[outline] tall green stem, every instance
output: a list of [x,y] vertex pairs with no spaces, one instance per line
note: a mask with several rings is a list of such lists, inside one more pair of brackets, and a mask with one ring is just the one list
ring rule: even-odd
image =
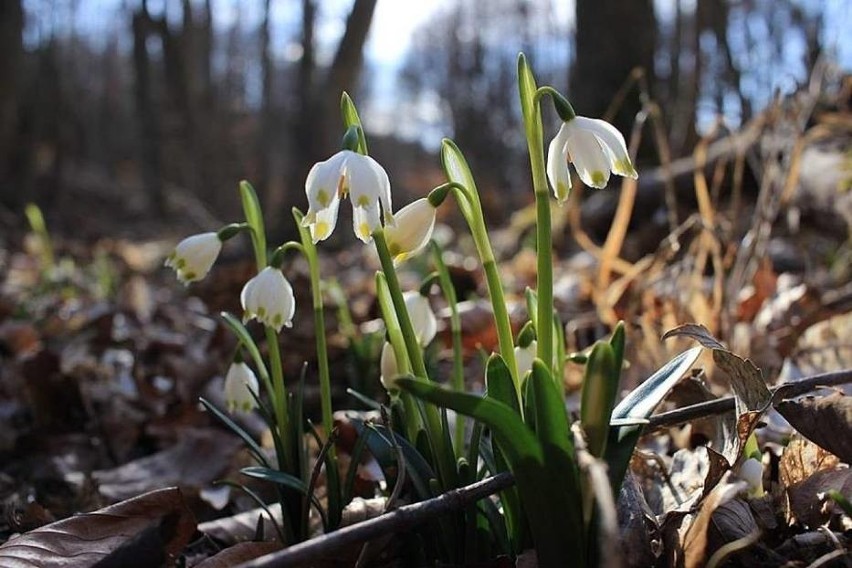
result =
[[[429,380],[423,357],[422,350],[419,344],[410,319],[399,282],[387,244],[383,229],[379,228],[372,233],[378,255],[402,333],[411,366],[415,376],[421,380]],[[420,404],[427,435],[437,466],[441,484],[446,489],[457,486],[458,479],[452,447],[447,447],[440,414],[435,406],[430,404]]]
[[[317,250],[311,237],[309,229],[302,226],[303,213],[294,207],[292,212],[296,225],[299,229],[303,253],[308,264],[311,286],[319,379],[322,421],[328,437],[333,427],[333,413],[327,345],[325,329],[324,308]],[[340,496],[340,482],[337,467],[337,459],[335,446],[331,445],[326,456],[327,468],[329,507],[329,525],[334,528],[339,524],[340,516],[339,500]]]
[[537,309],[537,355],[550,369],[554,369],[553,346],[553,288],[551,218],[550,197],[546,177],[543,142],[543,130],[535,80],[525,57],[521,54],[518,61],[518,70],[519,92],[529,152],[536,207],[537,285],[538,304]]
[[442,163],[446,174],[453,186],[453,193],[457,200],[460,209],[469,227],[486,276],[487,289],[492,306],[500,353],[509,368],[519,400],[521,396],[520,382],[515,356],[512,330],[498,269],[488,235],[481,205],[473,176],[460,150],[451,140],[445,139],[442,145]]
[[[461,322],[457,306],[457,299],[448,269],[443,260],[442,249],[433,239],[430,243],[441,286],[450,310],[450,321],[453,355],[453,369],[451,383],[454,389],[460,392],[464,392],[464,374],[462,356]],[[461,415],[457,415],[454,436],[454,447],[459,458],[464,455],[464,440],[465,422]]]

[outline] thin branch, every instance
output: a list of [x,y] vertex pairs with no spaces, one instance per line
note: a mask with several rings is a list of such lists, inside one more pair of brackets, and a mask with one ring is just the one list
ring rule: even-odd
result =
[[449,491],[436,498],[402,507],[379,517],[340,529],[332,533],[318,537],[240,565],[239,568],[279,568],[289,566],[299,566],[322,555],[326,555],[340,548],[406,530],[436,516],[460,509],[473,502],[509,487],[515,482],[511,473],[501,473],[468,486]]
[[[700,403],[656,415],[650,418],[647,428],[649,431],[674,426],[692,420],[725,413],[735,409],[735,398],[731,396]],[[817,389],[821,387],[828,387],[841,385],[852,382],[852,368],[840,371],[824,373],[793,382],[784,383],[771,389],[773,402],[782,398],[795,397]]]

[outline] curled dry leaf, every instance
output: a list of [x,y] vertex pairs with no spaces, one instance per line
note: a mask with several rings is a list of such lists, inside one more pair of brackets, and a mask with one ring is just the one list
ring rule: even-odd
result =
[[839,458],[799,435],[794,435],[782,453],[779,466],[779,477],[783,486],[788,487],[806,480],[818,471],[833,470],[839,466]]
[[34,530],[12,539],[0,546],[0,566],[12,566],[19,568],[83,567],[96,565],[100,567],[119,567],[172,565],[195,531],[196,521],[178,488],[167,488],[150,492],[90,513],[83,514],[59,521]]
[[832,489],[843,495],[852,495],[852,470],[845,467],[841,469],[818,471],[805,480],[790,486],[786,487],[787,503],[787,520],[789,524],[799,523],[815,529],[827,522],[832,515],[841,513],[840,509],[830,500],[826,498],[824,494]]
[[696,341],[703,346],[709,349],[725,349],[724,345],[716,339],[704,325],[698,324],[684,324],[667,331],[662,337],[663,340],[673,337],[683,336],[688,337]]
[[[218,543],[228,546],[255,538],[258,526],[258,519],[261,518],[263,534],[270,538],[277,538],[277,531],[272,521],[263,509],[256,508],[229,516],[201,523],[198,527],[200,531],[215,539]],[[282,521],[280,504],[274,503],[269,505],[269,509],[274,518],[275,522],[280,524]]]
[[811,396],[795,400],[784,400],[775,405],[779,413],[803,436],[839,457],[841,461],[852,464],[852,397],[837,392],[827,396],[816,398]]

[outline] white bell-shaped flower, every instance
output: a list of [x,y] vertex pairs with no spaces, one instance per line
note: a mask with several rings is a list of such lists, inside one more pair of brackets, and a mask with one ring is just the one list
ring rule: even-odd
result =
[[407,292],[403,295],[410,319],[419,344],[424,347],[430,343],[434,338],[437,332],[437,320],[435,315],[427,298],[418,292]]
[[389,251],[395,264],[399,264],[425,247],[432,235],[436,220],[436,207],[426,198],[420,198],[400,209],[395,215],[395,224],[386,228],[385,233]]
[[386,341],[383,346],[380,358],[380,380],[384,388],[389,391],[397,390],[396,384],[396,380],[399,376],[398,366],[395,354],[392,345]]
[[224,389],[225,400],[227,408],[230,413],[239,412],[247,412],[256,406],[256,402],[255,397],[250,393],[254,393],[256,397],[259,392],[259,387],[258,380],[255,374],[248,365],[242,362],[233,362],[229,368],[225,378]]
[[763,467],[760,461],[752,457],[744,460],[740,466],[738,477],[748,484],[748,493],[753,496],[758,496],[763,494]]
[[222,242],[215,231],[191,236],[184,239],[176,246],[174,250],[167,258],[164,265],[175,270],[179,281],[185,285],[203,279],[207,274],[220,253],[222,246]]
[[605,188],[611,173],[636,179],[638,175],[629,157],[624,137],[618,130],[606,121],[578,116],[562,124],[558,133],[548,146],[547,175],[557,199],[560,203],[566,200],[571,188],[571,182],[567,163],[572,161],[582,181],[590,187]]
[[348,193],[352,201],[354,230],[357,237],[367,244],[372,240],[372,232],[381,226],[382,213],[386,223],[393,223],[390,184],[386,171],[372,158],[350,150],[342,150],[327,160],[315,164],[308,174],[305,187],[309,205],[308,211],[303,221],[304,226],[309,226],[315,243],[329,237],[336,225],[340,200]]
[[532,340],[526,347],[515,346],[514,351],[518,372],[518,376],[522,378],[532,369],[533,361],[535,360],[537,349],[537,344],[536,340]]
[[240,297],[245,321],[255,318],[262,323],[280,331],[283,326],[291,327],[295,308],[295,300],[292,287],[279,269],[271,267],[266,267],[253,278],[245,284]]

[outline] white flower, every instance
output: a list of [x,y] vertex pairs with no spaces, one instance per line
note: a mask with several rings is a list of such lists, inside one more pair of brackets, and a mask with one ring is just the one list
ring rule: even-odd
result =
[[536,356],[537,348],[537,342],[533,339],[528,346],[524,347],[516,346],[514,349],[515,357],[518,370],[518,376],[522,378],[532,369],[533,362]]
[[567,162],[572,161],[582,181],[590,187],[605,188],[611,173],[636,179],[638,175],[629,158],[624,138],[617,129],[605,121],[578,116],[563,123],[557,135],[551,142],[548,149],[547,170],[548,178],[558,201],[565,202],[572,187]]
[[224,394],[227,408],[229,412],[247,412],[256,406],[256,402],[251,393],[257,395],[259,391],[259,387],[257,378],[253,371],[243,362],[235,363],[231,364],[225,377]]
[[437,320],[433,311],[427,298],[422,295],[418,292],[405,292],[404,297],[406,306],[415,334],[420,345],[425,347],[433,340],[437,332]]
[[216,232],[209,232],[187,237],[176,246],[174,251],[169,255],[164,264],[169,267],[174,269],[180,282],[187,285],[191,282],[203,279],[207,274],[221,251],[222,243]]
[[384,388],[389,391],[396,390],[396,380],[399,375],[397,362],[392,345],[386,341],[383,346],[380,358],[380,380]]
[[420,198],[402,208],[395,215],[395,224],[384,229],[389,251],[396,265],[400,263],[421,250],[428,242],[435,227],[436,215],[436,209],[427,198]]
[[291,327],[295,308],[295,300],[292,287],[278,268],[267,267],[245,284],[241,293],[241,303],[244,310],[244,321],[255,318],[262,323],[280,331],[283,326]]
[[754,458],[748,458],[741,463],[739,470],[739,478],[748,484],[748,493],[752,496],[759,496],[763,494],[763,467],[760,461]]
[[336,225],[340,199],[349,193],[353,208],[353,223],[356,236],[365,243],[370,243],[372,232],[381,226],[382,212],[386,223],[393,223],[392,214],[390,184],[386,171],[372,158],[349,150],[342,150],[327,160],[315,164],[308,174],[305,187],[309,203],[309,208],[302,225],[310,227],[312,237],[315,243],[329,237]]

